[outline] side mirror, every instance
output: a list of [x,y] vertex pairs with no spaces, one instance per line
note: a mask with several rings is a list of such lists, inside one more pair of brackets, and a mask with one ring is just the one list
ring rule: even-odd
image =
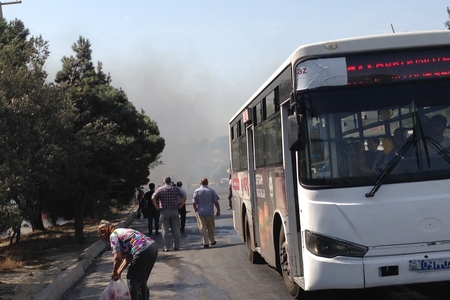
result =
[[305,146],[305,140],[303,132],[303,128],[305,127],[305,118],[301,115],[291,115],[289,116],[288,117],[288,121],[287,125],[288,127],[288,137],[289,149],[292,151],[299,151],[304,150]]

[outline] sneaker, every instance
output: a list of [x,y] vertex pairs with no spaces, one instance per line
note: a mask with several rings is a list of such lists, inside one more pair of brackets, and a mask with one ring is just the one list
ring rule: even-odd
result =
[[218,243],[215,241],[210,244],[212,245],[216,245]]
[[228,207],[228,210],[232,210],[232,207]]

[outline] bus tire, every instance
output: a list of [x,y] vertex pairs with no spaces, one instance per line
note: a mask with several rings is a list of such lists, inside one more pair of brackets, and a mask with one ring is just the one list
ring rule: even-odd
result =
[[254,264],[257,264],[261,262],[262,260],[262,258],[258,252],[254,251],[253,252],[252,245],[250,231],[248,219],[247,215],[245,215],[245,239],[247,250],[248,259]]
[[279,249],[278,254],[279,252],[278,262],[277,266],[279,266],[279,270],[283,278],[285,284],[289,292],[293,298],[298,299],[306,299],[306,293],[301,289],[299,285],[298,285],[289,278],[290,272],[290,268],[288,258],[287,249],[287,245],[283,226],[281,226],[279,238],[279,243],[278,245]]

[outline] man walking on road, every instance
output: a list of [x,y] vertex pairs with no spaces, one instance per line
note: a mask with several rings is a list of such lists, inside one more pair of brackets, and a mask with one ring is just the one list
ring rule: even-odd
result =
[[[181,221],[180,228],[180,232],[183,233],[185,228],[186,216],[187,212],[186,209],[186,205],[184,205],[179,209],[180,223]],[[187,194],[185,190],[182,187],[182,182],[180,181],[177,182],[177,187],[181,190],[185,197],[186,198],[187,198]],[[178,198],[178,201],[181,202],[181,198]]]
[[140,219],[141,213],[144,217],[144,218],[146,217],[145,206],[145,202],[143,198],[144,194],[143,187],[136,187],[136,202],[138,203],[137,218],[138,219]]
[[197,222],[202,238],[204,248],[209,248],[209,245],[215,245],[216,241],[214,235],[215,222],[214,217],[214,205],[217,209],[216,216],[219,217],[220,215],[220,206],[218,202],[219,198],[215,191],[208,187],[208,178],[202,178],[200,184],[201,182],[201,187],[195,190],[193,196],[193,207],[196,214]]
[[[157,189],[152,198],[152,202],[155,208],[160,211],[160,218],[161,228],[164,245],[164,252],[169,252],[169,226],[173,236],[173,246],[174,250],[179,250],[180,242],[180,223],[178,211],[185,203],[186,197],[178,187],[172,185],[171,178],[169,177],[164,177],[163,182],[165,184]],[[181,198],[181,202],[179,204],[177,196]]]
[[148,229],[149,235],[152,235],[153,226],[153,222],[154,222],[155,228],[155,235],[159,235],[159,223],[160,213],[154,206],[152,202],[152,196],[155,191],[155,184],[150,182],[149,187],[149,191],[145,193],[144,198],[146,199],[148,208],[148,213],[147,211],[148,217]]

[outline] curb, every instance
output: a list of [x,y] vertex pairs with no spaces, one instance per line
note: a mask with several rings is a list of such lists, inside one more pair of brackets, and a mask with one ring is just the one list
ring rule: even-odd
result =
[[[106,249],[108,245],[103,240],[99,240],[87,248],[81,253],[76,264],[72,265],[59,276],[34,298],[34,300],[59,300],[79,279],[85,275],[85,270],[89,267],[96,257]],[[130,226],[134,220],[135,216],[135,211],[131,210],[124,222],[121,222],[116,225],[117,228],[125,228]]]

